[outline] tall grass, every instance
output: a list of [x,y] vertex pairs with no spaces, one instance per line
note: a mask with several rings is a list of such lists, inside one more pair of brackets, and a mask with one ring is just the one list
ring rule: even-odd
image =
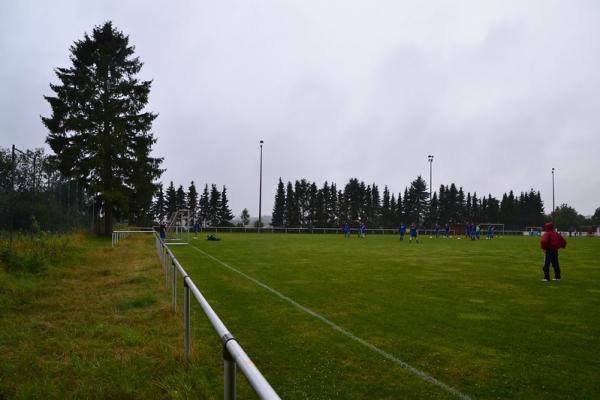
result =
[[7,272],[28,273],[39,274],[51,267],[71,260],[76,257],[84,239],[84,233],[55,234],[43,232],[34,235],[20,234],[13,234],[12,241],[7,234],[0,235],[0,267],[4,268]]

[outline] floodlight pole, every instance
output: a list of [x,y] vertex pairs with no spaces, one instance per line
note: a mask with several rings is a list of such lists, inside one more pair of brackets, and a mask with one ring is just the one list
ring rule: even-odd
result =
[[554,175],[555,169],[553,166],[552,171],[552,219],[554,222],[555,208],[555,192]]
[[261,227],[262,229],[262,216],[261,212],[262,200],[262,151],[264,141],[260,139],[260,168],[259,189],[259,214],[258,225],[259,231]]
[[432,185],[432,165],[434,157],[433,155],[428,155],[428,160],[430,164],[430,176],[429,185],[430,183],[429,198],[431,204],[432,194],[432,190],[433,192]]

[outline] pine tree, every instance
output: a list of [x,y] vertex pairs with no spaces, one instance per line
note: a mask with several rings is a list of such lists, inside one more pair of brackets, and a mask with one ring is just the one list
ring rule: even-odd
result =
[[381,209],[381,226],[385,228],[389,228],[392,226],[391,221],[390,198],[390,194],[387,185],[384,188]]
[[451,203],[453,207],[454,211],[452,219],[454,223],[464,222],[467,218],[464,190],[461,186],[457,192],[455,184],[451,184],[450,189],[450,195]]
[[397,217],[397,210],[396,212],[397,205],[396,201],[395,196],[393,193],[391,196],[389,209],[388,226],[390,228],[397,228],[399,225],[399,221]]
[[374,182],[371,187],[371,193],[369,205],[370,207],[369,218],[370,216],[370,225],[375,226],[381,227],[381,200],[378,187]]
[[481,218],[480,211],[480,207],[479,200],[477,196],[476,192],[474,192],[471,200],[472,204],[471,206],[472,214],[473,221],[476,223],[481,222],[480,219]]
[[438,224],[439,224],[438,219],[438,212],[439,202],[437,197],[437,193],[434,192],[433,195],[431,202],[429,206],[427,218],[428,220],[428,225],[433,228],[434,227]]
[[309,185],[306,179],[295,180],[294,191],[294,195],[295,203],[299,213],[300,221],[300,226],[304,227],[307,226],[307,222],[309,213],[310,206]]
[[210,206],[209,201],[209,195],[208,184],[205,184],[205,186],[199,200],[198,206],[199,214],[199,218],[203,226],[209,223],[209,210]]
[[102,26],[95,26],[91,35],[85,34],[83,39],[76,42],[70,47],[72,67],[55,69],[61,85],[49,85],[55,96],[45,96],[52,109],[52,117],[43,117],[42,121],[49,131],[47,142],[55,153],[59,168],[64,176],[74,178],[100,201],[103,213],[105,234],[111,234],[114,214],[127,213],[134,218],[147,215],[155,189],[154,181],[163,173],[159,167],[163,159],[149,157],[151,149],[156,140],[150,131],[156,114],[145,111],[152,81],[141,81],[135,76],[141,71],[142,63],[134,54],[134,47],[129,45],[129,38],[115,28],[110,21]]
[[234,217],[230,208],[229,208],[227,195],[227,191],[224,185],[220,197],[220,205],[218,215],[219,226],[232,226],[231,221]]
[[284,185],[280,177],[279,180],[275,197],[271,223],[273,227],[283,227],[285,220],[285,190]]
[[173,181],[171,181],[169,187],[167,188],[166,195],[166,205],[167,219],[170,219],[177,210],[177,193],[174,186]]
[[165,218],[165,213],[166,207],[163,188],[163,184],[159,184],[156,192],[155,199],[152,210],[153,217],[156,222],[160,223],[164,222]]
[[307,216],[307,222],[308,226],[313,227],[317,226],[317,218],[318,213],[323,213],[322,206],[323,208],[322,199],[321,200],[321,204],[319,204],[318,194],[318,190],[314,181],[309,185],[308,192],[308,200],[309,206]]
[[[411,223],[419,225],[423,223],[428,206],[428,198],[427,185],[421,176],[418,176],[411,184],[408,191],[408,199],[409,209],[404,211],[410,216]],[[406,197],[404,202],[407,202]]]
[[221,223],[220,217],[221,201],[221,194],[218,190],[216,185],[212,183],[209,201],[208,214],[208,219],[211,226],[219,226]]
[[300,212],[296,200],[295,194],[293,188],[292,183],[288,181],[286,189],[285,221],[286,227],[300,227]]
[[182,185],[180,185],[177,190],[176,195],[176,207],[177,211],[186,209],[186,194],[184,190]]
[[340,206],[338,202],[338,196],[337,187],[335,183],[331,183],[327,196],[328,196],[328,200],[326,209],[327,217],[327,227],[334,227],[339,225],[340,221],[339,216],[340,210]]
[[191,220],[192,218],[193,223],[196,223],[198,218],[198,194],[193,180],[191,183],[188,189],[187,198],[187,208],[190,212]]
[[465,208],[465,218],[469,223],[473,222],[472,205],[472,201],[470,192],[467,193]]

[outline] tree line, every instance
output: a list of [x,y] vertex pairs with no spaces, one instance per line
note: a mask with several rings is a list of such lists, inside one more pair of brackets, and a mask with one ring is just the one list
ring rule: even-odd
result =
[[353,177],[340,190],[335,183],[325,182],[321,187],[305,179],[290,181],[285,186],[280,177],[276,190],[271,224],[276,227],[338,227],[345,223],[353,224],[361,222],[370,227],[397,228],[401,223],[408,224],[414,223],[420,227],[433,227],[437,225],[473,223],[503,223],[507,229],[520,229],[527,226],[542,226],[546,218],[540,192],[532,190],[517,195],[511,190],[498,199],[490,195],[478,196],[476,192],[467,192],[453,183],[449,185],[441,185],[438,190],[430,195],[426,182],[420,175],[405,188],[403,193],[391,193],[386,185],[382,190],[375,183],[368,185]]
[[0,147],[0,230],[41,230],[65,231],[75,228],[83,227],[92,222],[88,219],[93,203],[89,194],[78,182],[61,174],[52,158],[44,153],[44,149],[24,150],[16,150],[13,157],[12,149]]
[[192,224],[198,223],[204,226],[208,225],[213,226],[232,226],[231,222],[234,217],[230,208],[226,188],[224,185],[220,191],[216,184],[211,184],[209,189],[209,185],[205,184],[203,192],[199,195],[193,180],[186,192],[181,184],[176,190],[172,180],[165,191],[162,184],[159,184],[157,189],[152,207],[152,214],[156,223],[165,223],[176,212],[182,210],[189,210]]

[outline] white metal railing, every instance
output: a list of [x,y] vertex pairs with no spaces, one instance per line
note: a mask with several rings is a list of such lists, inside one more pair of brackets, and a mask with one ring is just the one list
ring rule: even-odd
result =
[[223,346],[224,374],[224,399],[236,399],[236,367],[237,365],[260,399],[281,399],[274,390],[215,312],[164,241],[160,239],[159,235],[155,234],[157,252],[161,262],[166,281],[167,288],[172,287],[172,311],[177,313],[177,271],[183,279],[184,289],[183,309],[184,317],[184,346],[185,356],[188,361],[191,357],[190,297],[190,291],[198,302],[206,316],[220,338]]
[[162,269],[165,274],[166,287],[172,289],[172,311],[177,313],[177,289],[178,271],[183,279],[184,350],[186,360],[191,360],[191,345],[190,292],[196,299],[212,326],[220,337],[223,347],[224,375],[224,400],[236,400],[236,366],[240,369],[260,399],[281,399],[274,390],[212,308],[169,248],[167,243],[163,241],[155,231],[141,230],[130,230],[126,231],[113,231],[113,247],[121,240],[133,233],[154,233],[157,253],[161,262]]

